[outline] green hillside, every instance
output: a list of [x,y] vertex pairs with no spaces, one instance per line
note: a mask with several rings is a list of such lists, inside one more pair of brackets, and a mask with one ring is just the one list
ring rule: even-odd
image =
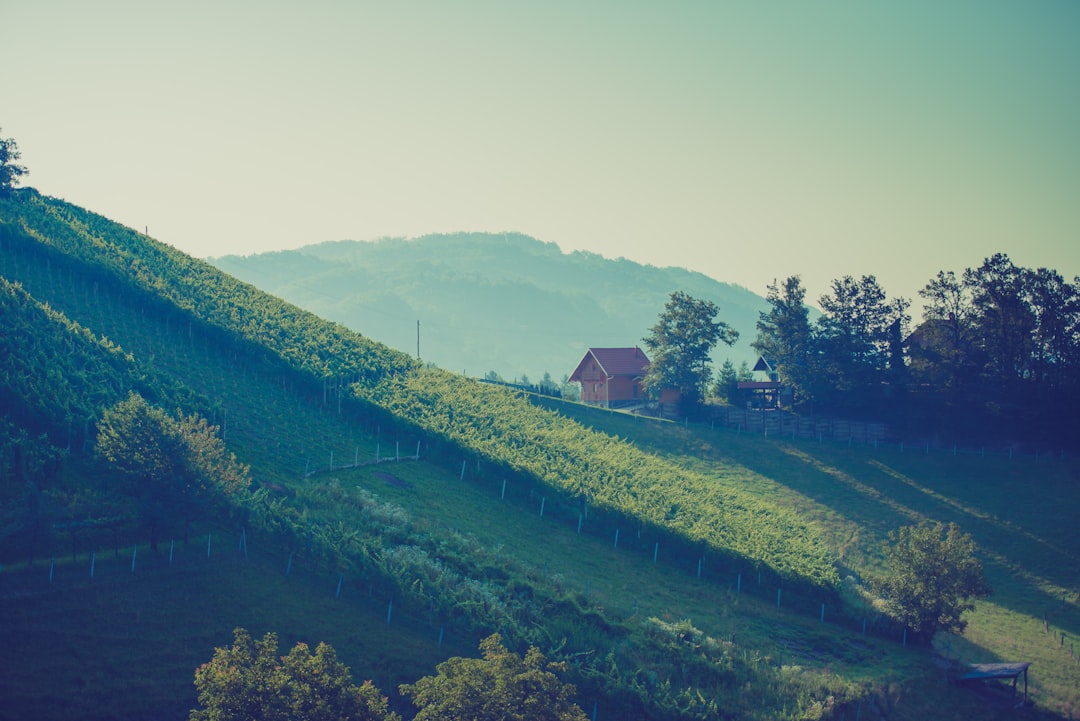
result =
[[[21,191],[0,203],[0,262],[4,355],[0,385],[7,425],[0,489],[0,611],[5,619],[0,643],[21,653],[0,663],[5,712],[42,718],[182,717],[195,701],[190,674],[239,625],[280,632],[283,640],[330,641],[359,678],[373,678],[388,695],[450,655],[472,654],[480,637],[497,629],[517,648],[531,643],[568,662],[581,705],[601,718],[927,718],[997,718],[1006,711],[971,691],[948,685],[926,650],[902,646],[897,628],[868,614],[839,582],[842,575],[868,575],[879,569],[879,543],[887,531],[912,517],[956,518],[978,536],[1000,592],[976,613],[967,639],[945,640],[954,660],[1032,659],[1037,712],[1068,716],[1078,710],[1076,662],[1037,625],[1039,600],[1057,632],[1080,633],[1075,596],[1047,605],[1076,578],[1078,551],[1064,518],[1076,509],[1073,466],[1060,461],[1006,474],[993,465],[961,466],[984,484],[973,491],[929,459],[882,460],[868,450],[789,445],[593,412],[570,404],[543,408],[510,392],[415,364],[410,358],[274,298],[141,235],[66,203]],[[225,516],[201,519],[185,544],[176,525],[176,564],[149,550],[139,521],[116,496],[87,451],[100,412],[133,389],[161,407],[200,413],[213,422],[261,487]],[[1032,472],[1056,497],[996,521],[1017,489],[1015,474]],[[40,467],[17,462],[31,446],[54,461]],[[87,663],[130,672],[90,674]]]

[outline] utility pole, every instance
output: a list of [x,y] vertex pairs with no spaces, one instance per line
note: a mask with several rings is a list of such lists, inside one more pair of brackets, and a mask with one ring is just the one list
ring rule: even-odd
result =
[[417,320],[417,360],[420,360],[420,320]]

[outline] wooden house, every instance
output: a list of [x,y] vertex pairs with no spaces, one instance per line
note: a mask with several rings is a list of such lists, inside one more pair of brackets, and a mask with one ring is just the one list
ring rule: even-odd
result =
[[625,348],[589,348],[569,378],[569,382],[578,382],[581,387],[581,401],[606,407],[621,406],[642,401],[644,397],[642,382],[650,362],[642,350],[637,347]]

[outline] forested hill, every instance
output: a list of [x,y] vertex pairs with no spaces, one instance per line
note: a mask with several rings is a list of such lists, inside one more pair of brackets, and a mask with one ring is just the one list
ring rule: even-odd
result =
[[587,347],[638,345],[656,321],[671,293],[677,289],[718,305],[718,318],[740,331],[736,346],[717,349],[715,361],[753,362],[752,342],[759,312],[769,308],[761,295],[681,268],[646,266],[623,258],[612,260],[587,252],[563,253],[558,246],[520,234],[459,233],[415,238],[325,242],[287,251],[209,259],[223,270],[328,319],[335,320],[402,351],[415,354],[419,321],[421,358],[449,370],[477,377],[493,371],[509,381],[524,375],[536,383],[546,371],[556,380],[572,372]]

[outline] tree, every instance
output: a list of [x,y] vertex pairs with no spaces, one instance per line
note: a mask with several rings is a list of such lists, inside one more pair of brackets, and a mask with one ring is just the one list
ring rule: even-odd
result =
[[127,492],[137,502],[140,513],[149,526],[151,547],[156,549],[158,528],[170,517],[183,516],[186,525],[197,514],[223,500],[236,496],[250,486],[249,467],[238,462],[217,434],[218,429],[196,415],[185,416],[179,412],[173,417],[146,402],[139,394],[132,392],[128,397],[105,411],[98,425],[95,452],[97,458],[119,474]]
[[0,196],[9,194],[18,182],[20,177],[28,174],[28,170],[23,166],[14,163],[21,158],[21,154],[14,139],[0,138]]
[[686,406],[696,406],[704,396],[711,376],[710,353],[718,341],[732,346],[738,338],[738,332],[725,323],[714,320],[720,309],[711,301],[695,299],[682,291],[672,293],[658,322],[643,340],[650,351],[651,361],[643,385],[648,392],[655,393],[668,388],[678,389]]
[[[828,375],[828,388],[834,392],[831,404],[850,411],[878,412],[881,400],[876,393],[884,379],[884,371],[890,366],[902,362],[902,353],[890,357],[890,337],[902,336],[910,317],[907,313],[909,302],[902,298],[887,302],[885,293],[873,275],[864,275],[857,281],[850,275],[833,281],[829,293],[820,298],[823,314],[819,320],[817,345],[821,355],[822,371]],[[899,348],[894,342],[894,355]]]
[[737,371],[734,365],[730,359],[725,359],[718,372],[716,382],[713,393],[715,396],[723,399],[729,403],[734,404],[737,399],[739,377]]
[[500,634],[493,634],[479,643],[484,658],[478,659],[455,657],[437,665],[437,674],[400,687],[401,694],[408,696],[419,710],[414,721],[580,721],[585,721],[586,715],[572,700],[576,692],[575,687],[560,680],[555,671],[565,671],[565,663],[549,663],[537,648],[531,646],[524,658],[507,650],[502,644]]
[[969,534],[963,533],[954,522],[946,526],[939,522],[932,525],[906,526],[888,534],[892,544],[886,546],[890,571],[881,584],[880,590],[890,615],[928,643],[938,630],[962,633],[967,624],[961,617],[964,612],[975,609],[971,599],[987,597],[992,591],[986,580],[981,563],[975,556],[976,546]]
[[791,276],[784,280],[782,285],[775,281],[767,287],[766,301],[770,304],[769,312],[760,312],[756,327],[758,334],[751,346],[771,363],[776,370],[782,383],[791,387],[796,397],[805,401],[813,398],[812,384],[814,379],[813,360],[813,334],[809,319],[809,312],[805,302],[805,293],[799,276]]
[[195,670],[195,680],[200,708],[190,711],[189,721],[290,721],[298,718],[313,721],[401,721],[397,714],[388,711],[388,701],[369,680],[359,687],[352,682],[350,669],[337,659],[335,649],[326,643],[320,643],[313,655],[306,644],[298,642],[286,657],[277,658],[277,634],[267,633],[261,641],[254,641],[246,629],[236,628],[231,648],[216,648],[211,660]]

